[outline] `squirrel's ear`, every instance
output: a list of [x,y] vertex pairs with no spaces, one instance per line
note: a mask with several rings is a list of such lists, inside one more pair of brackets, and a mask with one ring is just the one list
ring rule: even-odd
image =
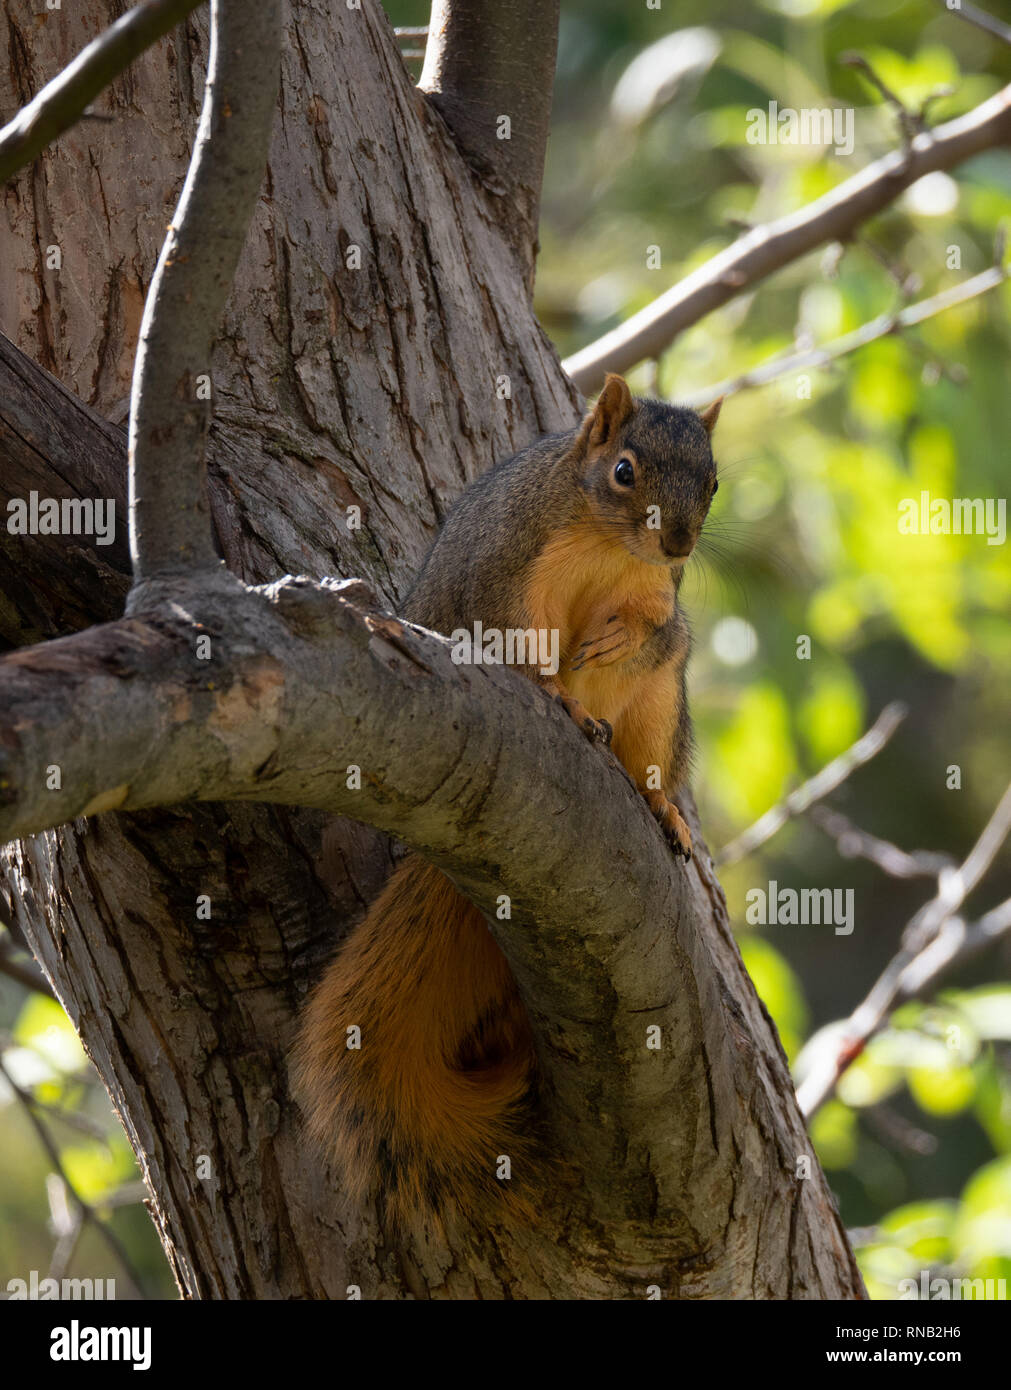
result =
[[585,419],[582,434],[588,447],[599,448],[609,444],[631,416],[634,410],[634,404],[628,385],[620,375],[608,374],[603,388],[592,410]]
[[703,411],[700,412],[700,418],[705,426],[707,433],[711,435],[716,424],[719,416],[724,397],[722,395]]

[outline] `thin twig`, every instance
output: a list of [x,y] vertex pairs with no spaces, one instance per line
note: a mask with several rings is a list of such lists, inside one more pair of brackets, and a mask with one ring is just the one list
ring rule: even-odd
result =
[[1011,899],[1002,903],[973,924],[966,924],[959,915],[963,902],[989,868],[1011,829],[1011,789],[1009,785],[985,828],[960,868],[945,868],[939,875],[936,895],[915,914],[902,933],[900,947],[860,1005],[852,1012],[839,1037],[833,1037],[831,1050],[815,1057],[808,1075],[798,1089],[798,1100],[804,1116],[811,1117],[833,1092],[843,1074],[881,1028],[899,1002],[922,995],[950,967],[985,947],[1011,928]]
[[662,355],[679,334],[777,270],[828,242],[847,242],[856,229],[893,202],[898,194],[927,173],[953,168],[980,151],[1006,144],[1011,137],[1011,89],[1010,85],[966,115],[917,136],[910,151],[892,151],[805,208],[750,231],[611,332],[566,359],[562,365],[583,393],[597,389],[607,371],[625,372],[644,359]]
[[916,274],[909,271],[871,237],[866,234],[854,239],[854,243],[866,250],[871,257],[884,269],[894,281],[904,299],[908,301],[921,287],[921,282]]
[[13,959],[11,943],[5,939],[0,939],[0,973],[15,981],[26,989],[53,997],[55,997],[49,984],[45,977],[33,961],[26,963]]
[[212,0],[210,52],[204,102],[187,178],[151,283],[141,326],[133,378],[129,434],[130,543],[135,582],[174,570],[207,571],[220,568],[212,539],[207,493],[205,449],[211,411],[211,391],[198,392],[198,378],[211,375],[211,352],[263,179],[280,80],[281,0]]
[[109,1148],[109,1140],[105,1128],[99,1123],[77,1110],[71,1110],[59,1105],[42,1101],[33,1096],[33,1103],[36,1108],[53,1119],[103,1144],[107,1152]]
[[801,351],[784,357],[778,357],[738,376],[678,398],[679,403],[691,406],[702,405],[719,396],[730,396],[741,390],[763,386],[780,377],[809,368],[825,368],[838,359],[875,341],[896,333],[988,292],[1002,284],[1008,278],[1009,270],[1002,266],[994,266],[965,282],[890,314],[884,314],[826,345]]
[[954,15],[970,23],[1011,46],[1011,27],[970,2],[972,0],[959,0],[958,6],[954,9],[944,0],[937,1],[947,14]]
[[944,870],[955,865],[950,855],[920,850],[908,852],[863,830],[835,809],[822,805],[810,807],[808,818],[834,840],[839,854],[845,858],[862,857],[875,864],[891,877],[906,879],[921,877],[936,878]]
[[840,785],[860,766],[868,762],[882,750],[909,711],[902,702],[892,702],[884,708],[873,725],[854,744],[767,812],[756,822],[715,854],[714,861],[717,865],[733,863],[747,856],[777,833],[787,821],[802,814]]
[[956,917],[943,924],[934,941],[928,944],[904,970],[900,981],[901,999],[921,997],[950,966],[968,959],[988,947],[1011,928],[1011,897],[991,910],[974,923],[966,924]]
[[880,1102],[863,1110],[863,1117],[894,1147],[916,1155],[930,1155],[936,1152],[939,1146],[937,1136],[916,1126],[890,1106]]
[[5,182],[22,167],[32,161],[56,138],[86,114],[89,104],[142,53],[183,20],[203,0],[146,0],[124,15],[90,44],[52,81],[0,131],[0,183]]
[[51,1173],[47,1177],[46,1187],[49,1204],[51,1225],[57,1240],[50,1263],[48,1277],[58,1282],[65,1276],[75,1253],[85,1224],[81,1210],[68,1202],[68,1191],[59,1174]]
[[108,1223],[100,1219],[95,1208],[80,1195],[66,1173],[58,1151],[48,1131],[36,1113],[32,1096],[15,1081],[0,1056],[0,1074],[20,1103],[42,1146],[56,1175],[60,1178],[79,1211],[82,1223],[90,1224],[95,1228],[117,1258],[138,1296],[144,1297],[143,1285],[123,1245]]
[[895,111],[904,145],[907,149],[911,147],[913,139],[925,128],[922,116],[911,111],[897,94],[890,89],[865,57],[859,53],[851,52],[840,56],[839,61],[842,65],[856,69],[862,72],[869,83]]

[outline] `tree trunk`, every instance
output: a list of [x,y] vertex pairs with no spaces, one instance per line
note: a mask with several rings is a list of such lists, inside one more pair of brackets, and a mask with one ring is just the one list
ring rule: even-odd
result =
[[[644,1189],[630,1202],[613,1164],[587,1179],[612,1192],[613,1225],[571,1211],[552,1193],[536,1231],[453,1229],[404,1240],[380,1228],[373,1207],[351,1204],[307,1153],[287,1091],[285,1054],[297,1009],[322,965],[379,887],[393,860],[386,837],[362,824],[308,810],[234,803],[92,816],[6,848],[4,896],[108,1086],[151,1191],[151,1211],[185,1297],[342,1299],[354,1285],[368,1298],[633,1297],[658,1284],[664,1297],[861,1297],[860,1280],[817,1161],[798,1179],[808,1147],[777,1037],[741,966],[720,889],[701,849],[692,868],[664,960],[697,981],[697,1008],[675,1045],[691,1084],[684,1095],[656,1095],[679,1135],[684,1191],[677,1203]],[[293,2],[282,59],[282,92],[268,172],[212,365],[211,502],[217,541],[230,569],[251,583],[290,574],[362,576],[395,608],[449,500],[495,459],[577,419],[577,400],[530,308],[528,230],[479,160],[469,161],[436,106],[410,83],[383,12]],[[8,496],[115,496],[117,544],[91,549],[83,538],[3,538],[3,638],[17,646],[118,616],[126,589],[124,440],[104,420],[123,423],[143,298],[183,179],[202,89],[207,19],[202,13],[134,64],[98,104],[112,121],[82,121],[7,189],[1,252],[0,329],[94,410],[89,413],[9,351],[0,356],[4,489]],[[10,0],[1,81],[6,112],[24,103],[120,10],[92,0],[55,12]],[[361,530],[345,525],[350,505],[362,507]],[[200,897],[211,900],[210,920],[196,917]],[[46,268],[49,247],[59,247],[60,268]]]

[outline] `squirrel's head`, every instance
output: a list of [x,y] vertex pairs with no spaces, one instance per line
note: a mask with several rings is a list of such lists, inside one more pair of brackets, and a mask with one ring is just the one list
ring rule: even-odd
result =
[[652,399],[633,398],[623,377],[609,373],[598,400],[583,422],[574,446],[583,469],[583,483],[593,515],[637,557],[647,562],[670,567],[683,565],[695,546],[717,487],[716,467],[711,448],[711,435],[721,408],[722,398],[700,413]]

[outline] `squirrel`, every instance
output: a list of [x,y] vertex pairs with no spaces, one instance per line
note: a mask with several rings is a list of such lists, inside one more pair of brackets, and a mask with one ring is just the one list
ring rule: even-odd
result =
[[[611,374],[580,427],[543,438],[479,476],[452,507],[401,609],[405,619],[447,635],[480,619],[484,628],[557,630],[559,661],[554,675],[533,664],[517,668],[560,704],[588,738],[609,744],[637,784],[675,853],[690,859],[692,836],[674,800],[689,771],[692,743],[685,682],[691,635],[677,599],[681,580],[718,486],[710,439],[723,398],[701,413],[632,394],[622,377]],[[511,972],[480,911],[440,872],[414,852],[403,860],[309,997],[293,1054],[293,1089],[312,1137],[336,1159],[347,1187],[358,1198],[376,1189],[383,1214],[400,1227],[454,1205],[468,1217],[531,1217],[549,1165],[537,1136],[535,1055],[530,1025]],[[511,1156],[511,1182],[497,1178],[499,1155]],[[361,1046],[348,1044],[355,1024]]]

